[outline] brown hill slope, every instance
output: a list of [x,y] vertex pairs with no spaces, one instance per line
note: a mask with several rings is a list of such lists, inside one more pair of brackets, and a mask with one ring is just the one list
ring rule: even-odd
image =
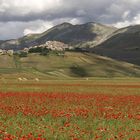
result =
[[95,53],[106,56],[119,60],[120,60],[135,64],[140,65],[140,25],[135,25],[137,26],[132,26],[121,29],[118,30],[111,35],[109,39],[97,46],[93,49],[92,49]]

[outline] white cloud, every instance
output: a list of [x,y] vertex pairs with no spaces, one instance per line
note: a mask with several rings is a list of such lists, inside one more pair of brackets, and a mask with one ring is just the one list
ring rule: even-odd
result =
[[41,33],[52,27],[53,27],[53,23],[49,22],[45,21],[47,22],[43,21],[36,21],[36,23],[34,23],[33,27],[32,25],[27,27],[28,28],[25,28],[23,32],[25,36],[26,35],[31,34]]
[[129,17],[130,13],[129,9],[128,11],[125,11],[122,16],[123,19],[125,19]]
[[79,24],[81,23],[80,19],[74,18],[69,21],[69,22],[74,25]]
[[21,0],[23,1],[19,0],[0,0],[0,6],[1,4],[0,8],[2,8],[6,10],[12,10],[14,11],[10,11],[13,13],[17,11],[19,12],[14,14],[26,14],[30,12],[38,12],[50,9],[55,7],[61,5],[61,0]]
[[140,24],[140,14],[136,15],[138,16],[133,17],[133,19],[129,21],[130,20],[121,21],[123,22],[118,22],[115,24],[113,25],[116,27],[120,28],[132,25],[135,25]]

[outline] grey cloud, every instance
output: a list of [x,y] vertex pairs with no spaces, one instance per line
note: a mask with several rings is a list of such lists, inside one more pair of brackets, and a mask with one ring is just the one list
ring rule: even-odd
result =
[[[119,23],[120,27],[122,22],[132,23],[136,23],[138,22],[133,22],[135,19],[135,17],[139,18],[140,10],[140,6],[139,4],[140,0],[85,0],[32,0],[25,0],[21,2],[21,0],[0,0],[0,34],[2,34],[0,38],[0,39],[4,39],[15,38],[23,35],[25,30],[27,31],[27,29],[32,31],[33,32],[41,31],[45,30],[45,28],[58,24],[62,22],[81,23],[89,22],[93,21],[94,22],[100,22],[104,24],[107,24],[116,25]],[[11,27],[11,33],[9,30]],[[4,33],[6,35],[3,35],[3,31]]]

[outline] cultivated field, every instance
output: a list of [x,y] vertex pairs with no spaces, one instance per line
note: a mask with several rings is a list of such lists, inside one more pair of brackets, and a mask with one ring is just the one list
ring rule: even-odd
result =
[[0,139],[3,140],[97,140],[115,140],[113,139],[122,140],[140,140],[140,79],[135,79],[131,78],[125,79],[100,79],[96,78],[91,80],[86,79],[82,80],[48,80],[35,81],[31,80],[26,81],[10,80],[1,79],[0,84]]
[[36,77],[40,79],[71,79],[76,78],[97,77],[140,77],[140,67],[135,65],[120,61],[118,61],[105,57],[96,55],[91,53],[69,52],[65,52],[65,56],[59,56],[55,54],[50,54],[46,56],[43,56],[39,54],[30,54],[29,53],[27,57],[19,57],[15,55],[13,56],[4,55],[0,56],[0,80],[1,78],[10,79],[17,79],[20,77],[24,77],[28,79],[29,80],[36,78]]

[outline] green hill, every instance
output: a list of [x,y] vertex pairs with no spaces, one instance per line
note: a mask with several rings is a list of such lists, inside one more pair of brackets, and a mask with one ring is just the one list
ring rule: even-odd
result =
[[18,56],[10,56],[4,55],[6,56],[0,56],[0,61],[3,63],[0,63],[0,74],[1,78],[7,78],[16,79],[22,77],[24,77],[28,79],[36,78],[47,79],[66,79],[77,78],[108,77],[136,77],[140,76],[140,67],[128,63],[116,61],[112,59],[95,55],[94,54],[84,53],[66,52],[65,56],[58,56],[54,54],[51,54],[47,56],[42,56],[38,54],[29,54],[28,57],[19,58]]

